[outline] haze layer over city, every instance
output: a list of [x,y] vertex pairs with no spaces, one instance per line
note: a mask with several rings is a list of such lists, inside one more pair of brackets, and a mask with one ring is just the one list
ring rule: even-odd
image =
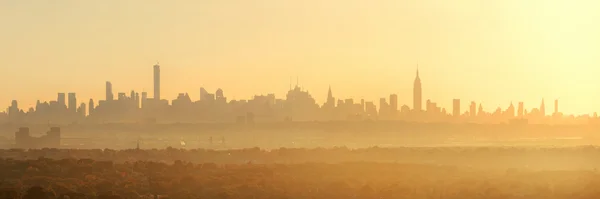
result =
[[[561,1],[522,3],[514,1],[499,3],[468,1],[454,3],[435,3],[428,1],[388,1],[369,3],[359,1],[329,2],[287,2],[265,1],[261,3],[188,2],[183,4],[130,2],[126,3],[61,2],[51,8],[44,4],[7,3],[4,12],[30,25],[25,28],[12,20],[3,38],[11,38],[2,58],[13,75],[5,77],[4,81],[19,84],[2,84],[8,92],[0,101],[9,105],[0,120],[10,125],[4,129],[8,138],[18,127],[31,126],[32,132],[43,133],[48,126],[62,126],[62,132],[78,138],[91,136],[82,133],[95,128],[88,126],[108,123],[162,125],[184,123],[208,126],[249,123],[258,123],[256,129],[274,122],[307,122],[390,121],[411,123],[460,124],[525,124],[583,126],[570,128],[592,128],[597,122],[596,84],[594,76],[599,59],[590,53],[597,48],[596,26],[587,26],[597,14],[591,10],[597,3],[590,1],[568,3]],[[410,132],[413,127],[370,127],[366,123],[363,128]],[[38,15],[22,14],[24,10],[36,10]],[[82,126],[78,133],[68,129],[74,126]],[[567,12],[566,5],[579,12]],[[42,30],[45,34],[28,34]],[[58,50],[44,50],[52,46]],[[589,131],[578,129],[577,133]],[[582,137],[578,134],[567,137]]]
[[600,198],[600,172],[600,122],[599,111],[600,37],[600,1],[537,0],[525,1],[342,0],[174,1],[43,1],[1,0],[0,62],[3,70],[0,88],[0,129],[0,198],[28,199],[207,198],[353,198],[368,199],[473,198],[520,199],[531,198],[580,199]]
[[331,85],[337,98],[374,101],[393,93],[398,95],[399,104],[411,105],[413,81],[418,63],[423,81],[423,100],[430,99],[447,109],[452,108],[452,99],[460,99],[464,108],[472,101],[485,104],[485,111],[493,112],[498,107],[507,107],[511,103],[524,102],[526,109],[538,108],[543,98],[549,106],[555,98],[561,100],[561,110],[569,115],[593,114],[599,110],[597,88],[600,83],[596,76],[600,59],[594,52],[600,51],[598,35],[600,28],[594,25],[598,17],[596,1],[530,1],[526,3],[514,0],[498,2],[464,1],[459,2],[415,1],[382,1],[375,3],[353,0],[285,2],[268,0],[257,3],[244,1],[222,2],[183,1],[179,3],[134,1],[32,3],[8,1],[2,3],[3,25],[0,54],[3,69],[12,73],[5,73],[1,87],[7,94],[0,97],[0,104],[7,106],[16,99],[24,110],[35,106],[37,100],[54,101],[58,92],[75,92],[80,100],[103,99],[106,80],[114,84],[114,92],[145,91],[152,95],[153,73],[149,68],[158,61],[162,67],[162,97],[170,100],[187,91],[194,102],[199,99],[198,90],[202,86],[212,93],[219,88],[223,89],[229,99],[251,99],[254,95],[272,93],[282,99],[288,91],[290,78],[299,77],[301,86],[312,94],[320,105],[327,101],[327,88]]

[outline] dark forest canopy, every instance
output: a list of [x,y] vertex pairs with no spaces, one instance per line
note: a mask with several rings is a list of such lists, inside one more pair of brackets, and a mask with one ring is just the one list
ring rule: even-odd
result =
[[296,163],[337,163],[357,161],[374,162],[383,162],[464,166],[491,169],[519,168],[540,169],[594,169],[600,167],[600,147],[592,146],[582,146],[578,147],[490,147],[412,147],[390,148],[375,147],[356,149],[351,149],[344,147],[322,148],[282,148],[270,150],[254,148],[222,150],[200,149],[177,149],[173,148],[145,150],[131,149],[127,150],[97,149],[33,149],[29,150],[15,149],[0,150],[0,158],[11,159],[36,159],[40,158],[61,159],[73,158],[78,159],[90,159],[102,161],[111,161],[119,163],[136,161],[138,160],[171,163],[178,160],[196,163],[243,164],[250,162],[257,164],[266,164],[279,163],[283,164]]
[[172,164],[148,161],[117,163],[109,161],[97,161],[89,159],[69,159],[55,160],[43,158],[32,160],[0,160],[0,179],[2,179],[0,194],[14,198],[101,198],[156,198],[160,195],[164,198],[321,198],[337,199],[358,198],[372,199],[421,198],[499,198],[548,198],[583,199],[600,197],[600,192],[596,190],[600,183],[600,173],[593,171],[576,170],[566,171],[534,171],[523,169],[510,169],[494,171],[481,170],[463,167],[437,166],[425,164],[412,164],[353,162],[335,164],[313,163],[291,164],[222,164],[206,163],[198,164],[182,161],[176,161]]

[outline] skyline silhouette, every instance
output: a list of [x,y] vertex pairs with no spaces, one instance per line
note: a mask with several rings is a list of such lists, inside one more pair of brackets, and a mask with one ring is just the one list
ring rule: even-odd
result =
[[506,0],[496,1],[474,0],[445,1],[433,0],[299,0],[201,0],[151,1],[145,0],[61,1],[0,0],[0,62],[0,170],[0,199],[129,198],[325,198],[329,199],[464,198],[537,198],[600,199],[598,167],[600,151],[600,66],[600,0]]
[[[321,91],[331,85],[338,97],[378,101],[381,96],[396,93],[400,102],[412,100],[412,83],[417,62],[421,65],[424,98],[435,99],[441,107],[452,107],[451,98],[472,99],[485,104],[484,109],[509,106],[511,100],[523,101],[527,108],[537,107],[543,97],[548,100],[560,98],[564,113],[590,114],[600,109],[597,77],[600,59],[594,52],[600,52],[600,27],[594,25],[599,17],[600,3],[595,1],[533,1],[525,3],[519,1],[485,2],[470,0],[455,2],[420,0],[367,2],[358,0],[283,2],[268,0],[258,3],[235,0],[231,2],[212,2],[183,0],[178,3],[164,2],[129,1],[87,2],[66,1],[53,3],[33,3],[9,0],[0,4],[0,10],[6,17],[0,20],[5,28],[0,34],[2,69],[12,73],[4,73],[0,87],[5,95],[0,96],[0,106],[17,99],[22,107],[35,106],[35,99],[55,99],[57,92],[76,92],[80,99],[97,98],[104,95],[104,82],[109,79],[115,86],[115,91],[145,91],[152,93],[152,71],[147,68],[158,60],[165,66],[162,95],[170,99],[179,93],[196,91],[201,85],[212,92],[219,88],[227,91],[229,98],[244,99],[259,93],[272,93],[282,97],[287,91],[289,78],[298,76],[303,87],[311,92],[319,105],[326,100],[327,94]],[[470,104],[463,100],[463,108]]]
[[[58,93],[56,100],[46,101],[37,100],[35,107],[23,109],[15,99],[1,116],[0,121],[15,123],[51,123],[64,124],[82,122],[100,123],[109,122],[138,122],[142,121],[157,122],[223,122],[254,123],[255,119],[261,121],[307,121],[356,120],[395,120],[425,122],[479,123],[521,123],[519,119],[529,123],[553,124],[557,123],[572,124],[592,123],[599,119],[597,115],[566,115],[559,111],[558,99],[554,100],[553,111],[547,111],[544,98],[538,108],[527,109],[521,101],[516,108],[512,101],[506,108],[498,107],[491,113],[483,109],[484,104],[471,101],[467,109],[462,108],[461,99],[452,99],[452,107],[440,107],[435,100],[423,98],[422,82],[417,65],[413,88],[413,99],[411,103],[398,101],[398,94],[393,94],[379,99],[379,104],[364,99],[342,98],[335,98],[330,85],[327,92],[327,102],[318,104],[309,91],[302,88],[297,77],[294,87],[290,79],[289,90],[285,98],[277,98],[275,94],[258,94],[249,99],[237,99],[229,100],[222,89],[218,89],[212,94],[201,86],[197,94],[199,100],[193,101],[188,93],[181,93],[173,100],[164,99],[161,95],[161,67],[157,62],[153,67],[153,98],[149,98],[147,92],[139,93],[132,89],[129,95],[125,92],[118,92],[115,99],[112,82],[106,80],[105,95],[104,99],[89,99],[89,103],[78,103],[76,93],[70,92],[65,100],[65,93]],[[582,123],[581,118],[585,119]]]

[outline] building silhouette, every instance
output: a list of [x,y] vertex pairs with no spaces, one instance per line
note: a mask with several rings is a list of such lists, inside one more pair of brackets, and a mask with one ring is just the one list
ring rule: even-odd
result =
[[469,114],[471,117],[475,117],[477,116],[476,112],[477,106],[475,102],[473,101],[472,101],[469,108],[470,108],[469,113]]
[[12,100],[11,105],[7,110],[8,114],[8,118],[9,122],[14,123],[19,123],[23,114],[22,113],[22,112],[18,106],[18,101],[16,100]]
[[433,110],[433,108],[432,103],[430,99],[429,99],[426,101],[425,112],[427,112],[431,113]]
[[332,89],[331,91],[331,86],[329,86],[328,90],[327,99],[324,105],[325,107],[330,108],[334,108],[336,106],[335,101],[336,100],[333,96]]
[[158,64],[158,63],[153,66],[154,82],[154,100],[159,101],[161,100],[160,89],[160,67]]
[[379,111],[379,118],[383,119],[388,117],[389,115],[389,105],[386,100],[386,98],[380,98],[379,106],[380,104]]
[[215,99],[217,103],[226,103],[226,100],[227,102],[225,95],[224,97],[224,93],[223,90],[219,88],[215,93]]
[[88,105],[88,114],[90,114],[90,115],[94,113],[95,105],[93,99],[90,99]]
[[558,108],[558,100],[555,100],[553,117],[545,117],[545,108],[543,99],[540,107],[532,109],[528,112],[524,107],[523,102],[519,102],[516,110],[512,103],[505,109],[498,107],[492,112],[485,112],[481,103],[471,102],[467,111],[461,113],[461,99],[453,99],[452,110],[449,114],[433,100],[427,99],[426,107],[422,107],[422,86],[418,68],[413,86],[413,110],[406,103],[399,108],[398,95],[394,94],[380,98],[378,108],[373,101],[335,98],[329,85],[326,101],[322,105],[318,104],[308,91],[303,89],[297,84],[289,89],[284,98],[276,98],[275,94],[255,95],[250,99],[240,99],[228,100],[223,89],[217,89],[214,93],[210,93],[202,86],[199,91],[200,100],[194,101],[190,98],[195,94],[179,93],[174,100],[161,99],[160,92],[160,67],[157,63],[153,68],[154,72],[154,98],[148,98],[148,92],[142,92],[141,96],[133,90],[117,93],[117,99],[113,95],[113,86],[110,81],[106,81],[106,95],[104,100],[90,99],[86,107],[85,103],[77,104],[76,93],[68,93],[68,105],[65,93],[58,93],[57,99],[49,102],[37,101],[34,107],[23,110],[19,107],[17,101],[13,100],[5,112],[0,113],[0,122],[7,122],[21,125],[31,123],[69,124],[74,123],[133,123],[142,122],[146,123],[215,122],[237,122],[244,125],[248,125],[255,122],[271,121],[325,121],[348,120],[399,120],[415,122],[457,122],[490,123],[521,123],[525,121],[535,123],[572,123],[582,121],[592,116],[584,116],[576,117],[572,115],[563,117]]
[[28,149],[45,148],[60,148],[61,132],[59,127],[52,127],[44,136],[40,137],[34,137],[30,136],[29,128],[25,127],[20,127],[19,131],[15,132],[15,140],[16,148]]
[[511,102],[509,106],[504,113],[504,116],[502,117],[509,119],[514,118],[515,114],[515,109],[513,103]]
[[558,99],[555,100],[554,109],[554,114],[558,114],[559,113],[558,108]]
[[58,93],[57,101],[59,105],[65,106],[65,107],[67,106],[66,101],[66,97],[65,93]]
[[148,98],[147,97],[147,92],[142,92],[141,103],[141,108],[144,108],[145,106],[145,102],[146,102]]
[[546,116],[545,107],[544,99],[543,98],[540,106],[540,109],[539,110],[542,117],[545,116]]
[[105,97],[105,101],[113,101],[114,98],[112,88],[112,83],[109,81],[106,82],[106,87],[105,89],[106,93]]
[[77,112],[77,104],[76,93],[68,93],[68,110],[72,112]]
[[138,109],[140,106],[141,101],[139,93],[136,92],[135,95],[135,105]]
[[524,104],[523,102],[519,102],[518,105],[518,117],[521,118],[525,115],[524,110],[525,112],[524,108]]
[[460,110],[460,99],[453,99],[453,116],[455,117],[459,117],[461,113]]
[[210,101],[214,100],[214,95],[210,94],[205,88],[201,87],[200,90],[200,101]]
[[86,105],[85,103],[81,103],[77,110],[78,117],[82,118],[86,116],[87,114]]
[[398,111],[398,96],[395,94],[393,94],[389,96],[389,98],[390,112],[391,116],[396,116],[396,115]]
[[417,112],[423,111],[422,110],[422,94],[421,81],[419,75],[419,71],[417,68],[416,76],[413,87],[413,109]]

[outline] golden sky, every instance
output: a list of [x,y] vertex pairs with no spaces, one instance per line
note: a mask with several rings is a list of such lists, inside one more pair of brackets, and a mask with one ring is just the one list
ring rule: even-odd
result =
[[301,86],[310,91],[320,104],[325,100],[328,85],[332,86],[335,97],[362,99],[378,102],[378,98],[394,93],[399,95],[399,104],[412,104],[412,83],[418,63],[423,84],[423,96],[451,110],[452,98],[461,98],[464,111],[469,101],[483,102],[486,110],[493,110],[499,106],[506,107],[512,102],[524,101],[527,109],[536,108],[545,97],[547,112],[552,112],[554,99],[560,98],[560,110],[568,113],[585,114],[600,111],[600,0],[501,0],[377,0],[284,0],[114,0],[92,1],[70,0],[1,0],[0,5],[0,56],[2,76],[0,104],[8,106],[13,99],[19,100],[21,108],[33,106],[36,100],[56,100],[56,92],[76,92],[80,101],[104,98],[104,81],[112,81],[115,92],[146,91],[152,96],[152,66],[158,59],[162,68],[162,98],[173,99],[181,92],[188,92],[194,101],[198,98],[201,85],[211,91],[222,88],[229,99],[248,99],[254,94],[274,93],[282,99],[289,86],[290,77],[299,77]]

